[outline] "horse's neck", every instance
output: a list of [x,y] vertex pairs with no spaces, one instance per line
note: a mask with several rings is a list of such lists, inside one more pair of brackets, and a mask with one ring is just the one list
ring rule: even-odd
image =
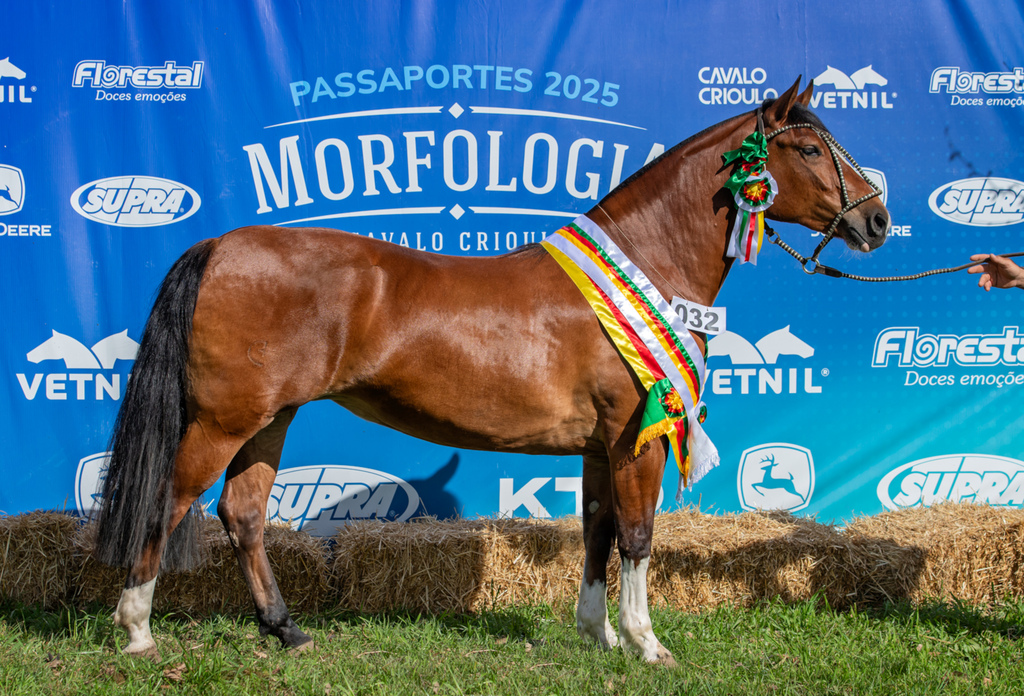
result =
[[667,300],[675,295],[707,305],[713,304],[731,265],[731,259],[725,258],[729,206],[723,196],[723,185],[730,172],[722,166],[721,156],[725,151],[736,148],[753,127],[749,114],[727,121],[700,134],[667,153],[642,174],[610,194],[589,214],[648,277]]

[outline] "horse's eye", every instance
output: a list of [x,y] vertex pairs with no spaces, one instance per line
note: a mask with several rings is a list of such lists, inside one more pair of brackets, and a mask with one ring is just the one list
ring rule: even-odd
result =
[[801,151],[803,155],[810,156],[817,156],[821,154],[821,153],[818,147],[814,145],[810,145],[802,148]]

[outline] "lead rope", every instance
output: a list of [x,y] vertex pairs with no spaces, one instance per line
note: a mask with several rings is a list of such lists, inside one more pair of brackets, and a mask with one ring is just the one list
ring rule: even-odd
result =
[[[770,242],[778,246],[796,259],[801,265],[805,273],[812,275],[817,274],[824,274],[830,277],[843,278],[866,282],[890,282],[914,280],[930,276],[960,271],[978,265],[985,263],[985,261],[973,261],[959,266],[925,271],[909,275],[872,277],[846,273],[837,269],[819,263],[817,259],[804,257],[783,241],[775,231],[766,225],[765,232]],[[1024,256],[1024,251],[998,255],[1005,258]],[[808,271],[808,265],[812,261],[814,265]]]

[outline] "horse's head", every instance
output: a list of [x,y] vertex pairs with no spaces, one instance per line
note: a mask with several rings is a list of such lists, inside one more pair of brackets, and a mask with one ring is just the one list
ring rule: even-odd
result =
[[779,194],[765,215],[771,219],[801,224],[813,230],[825,232],[835,224],[835,233],[852,249],[868,252],[882,245],[889,230],[890,216],[873,187],[844,156],[845,152],[832,138],[824,124],[807,108],[813,89],[813,82],[800,94],[799,78],[789,90],[763,107],[764,130],[768,138],[768,168],[778,183]]

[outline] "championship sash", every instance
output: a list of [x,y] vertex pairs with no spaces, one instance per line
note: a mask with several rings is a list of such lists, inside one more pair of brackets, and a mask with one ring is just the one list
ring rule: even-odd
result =
[[638,454],[646,443],[663,435],[668,435],[681,476],[678,497],[684,486],[691,486],[719,463],[718,453],[701,426],[706,413],[701,397],[705,373],[704,356],[682,321],[645,275],[594,222],[581,215],[571,224],[549,235],[542,244],[578,287],[606,330],[615,346],[648,391],[648,395],[634,452]]

